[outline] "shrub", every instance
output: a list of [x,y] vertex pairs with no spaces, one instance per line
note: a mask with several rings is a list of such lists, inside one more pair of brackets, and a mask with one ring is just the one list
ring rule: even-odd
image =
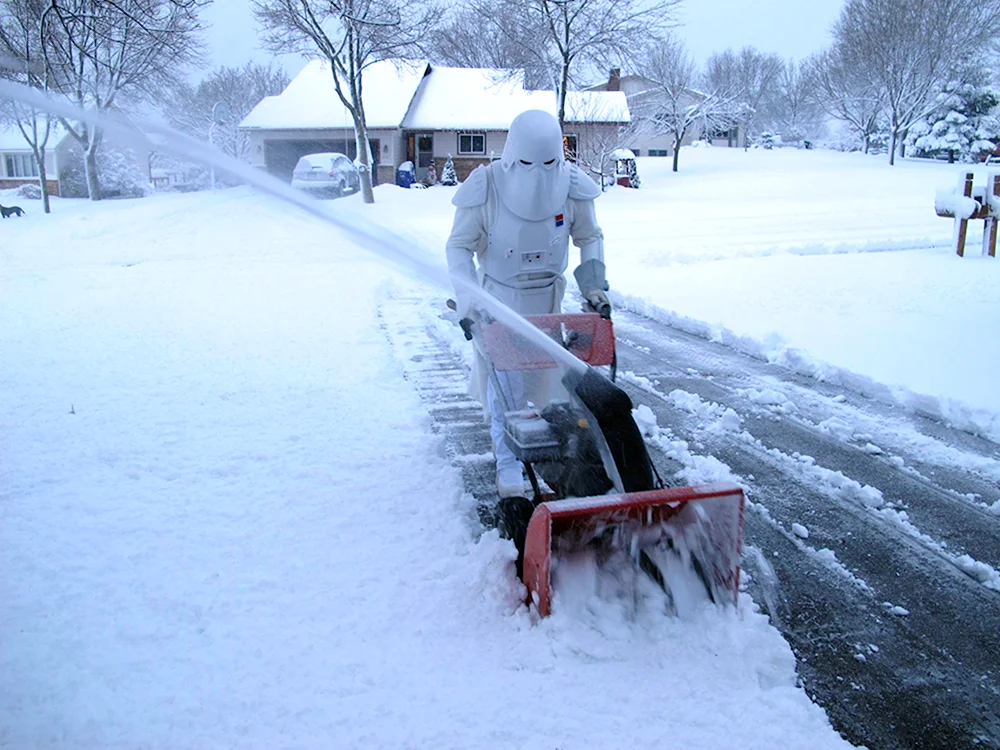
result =
[[27,183],[22,185],[18,188],[16,193],[18,197],[30,200],[40,200],[42,196],[41,188],[38,184],[32,183]]
[[[97,153],[98,180],[101,192],[100,198],[130,198],[145,197],[151,190],[147,175],[139,168],[132,150],[119,150],[106,147]],[[88,197],[85,167],[82,154],[74,153],[74,159],[62,172],[60,176],[63,197]]]

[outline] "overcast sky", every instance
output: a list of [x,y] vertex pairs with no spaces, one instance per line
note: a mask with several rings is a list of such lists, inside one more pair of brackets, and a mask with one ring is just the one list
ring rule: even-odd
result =
[[[844,0],[685,0],[679,13],[682,25],[677,31],[699,63],[714,52],[751,45],[763,52],[774,52],[785,58],[801,59],[829,44],[829,28],[838,16]],[[207,32],[211,53],[210,68],[222,65],[239,66],[251,59],[262,63],[271,57],[258,48],[256,25],[251,12],[249,0],[215,0],[204,12],[204,20],[212,26]],[[290,74],[295,74],[304,64],[299,57],[285,56],[280,60]]]

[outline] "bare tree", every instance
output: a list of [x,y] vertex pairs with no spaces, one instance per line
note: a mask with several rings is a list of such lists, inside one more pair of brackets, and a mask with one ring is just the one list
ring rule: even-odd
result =
[[[219,67],[212,71],[195,87],[182,81],[171,93],[166,114],[172,126],[197,138],[208,140],[213,132],[212,141],[221,150],[237,159],[248,160],[250,147],[249,136],[238,128],[239,124],[263,98],[281,93],[290,82],[289,76],[283,69],[274,67],[272,63],[264,64],[248,62],[242,67]],[[218,102],[224,103],[229,111],[231,121],[221,126],[214,123],[213,110]]]
[[370,152],[363,96],[364,71],[374,63],[391,58],[404,58],[423,51],[429,34],[441,21],[444,10],[435,2],[408,3],[403,0],[253,0],[255,15],[264,28],[264,43],[273,52],[297,51],[310,56],[320,55],[330,63],[337,95],[353,119],[363,197],[366,203],[374,203],[371,174],[372,157]]
[[681,0],[501,0],[506,12],[498,16],[490,16],[490,6],[487,0],[473,0],[473,8],[490,19],[495,29],[513,43],[520,45],[536,61],[537,69],[547,71],[548,78],[557,95],[557,116],[561,126],[566,122],[566,93],[587,66],[608,67],[612,61],[629,58],[632,52],[653,37],[661,35],[674,25],[674,13]]
[[733,113],[743,116],[748,146],[750,136],[756,135],[756,125],[768,119],[778,80],[784,67],[783,61],[776,55],[762,53],[751,47],[744,47],[737,53],[729,50],[711,56],[706,64],[705,83],[707,88],[726,100],[734,103]]
[[[6,13],[0,20],[0,52],[8,58],[8,67],[4,74],[19,83],[44,91],[49,89],[49,80],[42,55],[40,25],[45,5],[44,0],[8,0],[5,4]],[[31,149],[37,168],[44,214],[51,212],[46,171],[46,152],[49,138],[52,132],[53,118],[48,114],[10,100],[4,102],[4,113],[9,121],[14,123]]]
[[868,75],[856,61],[842,57],[836,48],[819,53],[803,62],[802,70],[817,105],[832,117],[845,123],[856,133],[861,143],[863,152],[868,153],[873,135],[878,132],[883,115],[885,100],[882,90],[873,83]]
[[784,141],[796,141],[816,135],[821,128],[821,109],[817,103],[811,69],[808,64],[789,60],[783,67],[776,84],[769,121],[772,129],[780,133]]
[[623,114],[616,111],[603,92],[572,92],[566,102],[567,116],[570,122],[578,124],[575,148],[569,155],[580,168],[587,173],[604,189],[613,182],[616,162],[614,155],[617,150],[629,147],[642,132],[640,122],[615,122],[623,118]]
[[[545,88],[549,74],[532,47],[545,31],[542,27],[532,29],[521,19],[511,19],[512,6],[505,0],[482,0],[475,6],[455,6],[443,25],[431,32],[428,43],[431,59],[443,64],[469,68],[487,68],[523,71],[526,88],[530,89]],[[519,38],[518,33],[527,35]]]
[[733,107],[732,102],[716,92],[706,93],[693,89],[698,77],[696,65],[682,43],[670,35],[666,40],[648,46],[637,62],[637,72],[654,85],[651,89],[633,98],[632,117],[641,118],[655,135],[669,134],[673,139],[673,171],[678,172],[680,146],[688,132],[699,126],[708,131],[731,127]]
[[[175,81],[186,65],[199,60],[200,26],[196,12],[200,3],[175,2],[171,0],[48,0],[41,24],[45,69],[53,90],[65,96],[76,106],[107,111],[117,108],[120,100],[139,101],[149,99]],[[73,122],[61,117],[62,123],[83,149],[88,193],[92,201],[101,199],[96,155],[103,139],[103,129],[84,122]]]
[[890,164],[894,164],[897,144],[902,144],[907,129],[925,116],[934,105],[934,97],[961,61],[979,51],[993,47],[1000,32],[1000,0],[848,0],[833,30],[835,56],[851,62],[884,97],[890,128]]

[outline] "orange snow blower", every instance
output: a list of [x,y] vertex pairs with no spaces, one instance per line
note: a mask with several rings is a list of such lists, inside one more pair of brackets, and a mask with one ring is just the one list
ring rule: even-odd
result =
[[[595,313],[526,316],[528,320],[587,365],[568,369],[561,378],[562,398],[552,398],[540,409],[524,397],[529,371],[554,371],[558,366],[551,355],[500,323],[462,321],[462,326],[490,364],[490,377],[505,406],[504,440],[523,464],[535,498],[501,498],[497,507],[500,530],[515,541],[519,554],[518,571],[541,617],[551,612],[551,575],[559,557],[590,546],[623,550],[665,594],[668,608],[675,610],[673,587],[694,581],[714,603],[736,602],[742,541],[744,497],[741,487],[731,484],[665,488],[649,456],[642,435],[632,416],[632,401],[614,382],[616,361],[612,321]],[[609,378],[597,370],[598,366],[610,368]]]

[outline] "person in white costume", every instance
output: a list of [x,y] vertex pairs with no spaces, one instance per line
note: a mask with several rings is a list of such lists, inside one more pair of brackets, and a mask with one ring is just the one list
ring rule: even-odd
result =
[[[555,117],[541,110],[527,110],[513,119],[501,160],[477,168],[458,189],[452,201],[456,208],[453,226],[446,248],[449,271],[454,276],[471,281],[522,315],[559,313],[566,284],[563,274],[568,265],[570,238],[580,251],[580,264],[573,272],[589,309],[610,315],[604,264],[603,235],[596,218],[594,201],[601,193],[600,187],[575,165],[565,162],[562,131]],[[477,360],[469,392],[483,402],[484,388],[497,467],[497,489],[501,498],[524,496],[524,479],[521,465],[503,439],[504,405],[483,364]],[[524,381],[517,372],[497,372],[507,403],[521,404],[524,398]],[[472,317],[474,304],[462,288],[455,288],[459,318]]]

